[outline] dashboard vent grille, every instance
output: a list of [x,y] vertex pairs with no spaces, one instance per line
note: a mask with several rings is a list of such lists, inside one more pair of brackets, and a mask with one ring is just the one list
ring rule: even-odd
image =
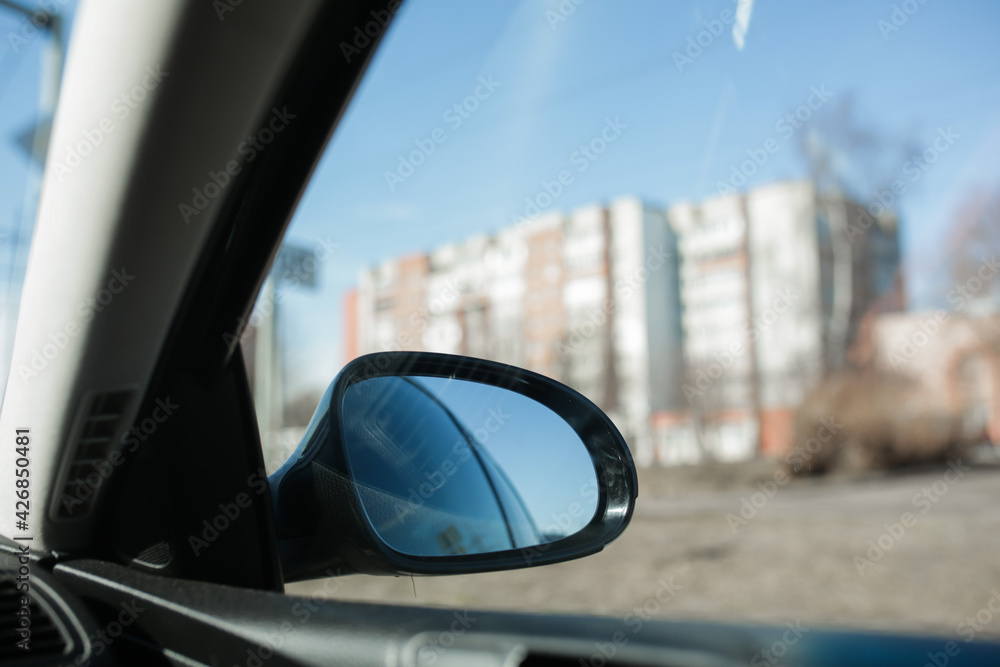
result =
[[119,431],[122,420],[134,394],[131,389],[94,394],[90,398],[76,432],[71,462],[61,495],[57,502],[56,517],[64,519],[87,517],[93,508],[98,489],[109,473],[110,464],[107,460],[115,444],[114,437]]
[[39,604],[33,593],[29,595],[30,600],[29,609],[31,613],[31,629],[30,652],[26,652],[17,647],[18,637],[18,618],[15,614],[19,607],[20,594],[17,590],[12,579],[16,574],[7,571],[0,573],[0,631],[0,665],[15,661],[19,658],[35,660],[42,656],[63,655],[68,647],[66,639],[45,607]]

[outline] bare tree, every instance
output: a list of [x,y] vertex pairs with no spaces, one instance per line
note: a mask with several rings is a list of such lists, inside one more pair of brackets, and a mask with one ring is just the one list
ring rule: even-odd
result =
[[952,237],[949,241],[946,259],[951,265],[946,273],[951,277],[945,296],[950,306],[962,308],[977,304],[994,313],[1000,305],[1000,276],[994,259],[1000,247],[1000,185],[990,189],[984,188],[971,192],[958,210],[952,224]]
[[879,131],[865,126],[857,117],[857,111],[853,96],[847,95],[837,104],[816,114],[805,132],[799,134],[799,147],[817,194],[817,207],[828,223],[831,237],[833,294],[830,315],[827,369],[841,368],[845,362],[851,327],[851,316],[853,307],[855,250],[848,231],[849,217],[848,198],[854,198],[865,206],[892,185],[912,148],[907,142],[894,139]]

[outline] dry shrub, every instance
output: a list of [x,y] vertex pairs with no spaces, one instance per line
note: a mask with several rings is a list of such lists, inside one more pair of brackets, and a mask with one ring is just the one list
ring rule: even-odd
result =
[[916,383],[897,376],[874,372],[847,372],[828,377],[809,393],[794,415],[795,449],[784,460],[788,473],[798,475],[884,470],[943,461],[958,455],[961,448],[959,418],[937,403]]

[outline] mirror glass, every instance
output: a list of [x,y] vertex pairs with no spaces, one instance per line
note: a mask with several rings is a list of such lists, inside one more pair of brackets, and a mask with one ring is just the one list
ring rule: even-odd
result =
[[580,437],[561,417],[536,401],[510,390],[469,381],[423,376],[394,376],[368,379],[352,384],[345,392],[342,405],[344,446],[363,507],[380,538],[392,549],[411,556],[442,556],[485,553],[536,546],[572,535],[587,525],[596,513],[599,496],[594,462]]

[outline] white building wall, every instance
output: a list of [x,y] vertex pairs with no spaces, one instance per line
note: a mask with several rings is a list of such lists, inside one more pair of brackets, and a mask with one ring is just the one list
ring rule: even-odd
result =
[[359,354],[388,350],[397,337],[391,308],[381,308],[380,305],[389,293],[396,277],[396,266],[394,262],[386,261],[370,269],[362,271],[359,277],[359,288],[357,304],[357,315],[360,334],[358,338]]
[[508,228],[498,233],[492,246],[485,256],[484,267],[487,274],[486,291],[491,304],[490,325],[494,338],[494,354],[496,359],[505,363],[524,366],[524,355],[522,335],[523,327],[523,310],[526,286],[524,273],[527,256],[527,246],[521,234],[515,228]]
[[422,334],[422,344],[427,351],[452,354],[457,354],[461,345],[461,327],[456,315],[461,294],[458,266],[461,260],[461,249],[458,244],[448,244],[435,249],[430,255],[430,264],[431,270],[427,282],[425,310],[428,324]]
[[759,398],[763,408],[798,404],[811,384],[820,377],[823,361],[823,318],[820,294],[820,261],[813,187],[807,183],[781,183],[752,190],[746,199],[750,219],[751,291],[753,306],[753,328],[757,332],[756,347],[760,385]]
[[743,323],[749,320],[747,293],[746,257],[745,252],[747,223],[742,198],[737,195],[709,199],[700,206],[671,216],[682,229],[679,245],[682,261],[681,299],[683,306],[685,357],[692,371],[712,373],[711,384],[700,398],[702,406],[726,405],[747,407],[749,403],[748,381],[753,363]]
[[618,382],[618,415],[638,463],[649,466],[654,460],[654,444],[650,423],[652,411],[678,406],[682,369],[680,341],[679,303],[676,268],[677,253],[675,237],[662,213],[647,208],[636,198],[620,198],[609,206],[611,283],[615,302],[612,336]]
[[749,319],[747,259],[747,217],[742,195],[713,197],[699,205],[683,204],[672,207],[668,214],[673,228],[679,233],[678,243],[681,257],[681,280],[680,297],[682,305],[684,356],[687,366],[684,388],[684,406],[690,409],[692,423],[680,429],[665,442],[664,460],[700,461],[705,454],[722,461],[746,460],[756,453],[758,442],[758,424],[752,400],[753,376],[753,351],[744,325]]
[[357,328],[357,351],[359,355],[367,354],[375,351],[374,340],[374,329],[373,314],[374,293],[372,272],[371,268],[360,271],[358,276],[357,297],[355,307],[356,324]]
[[639,282],[635,278],[644,267],[644,217],[641,205],[633,200],[618,200],[610,211],[610,251],[613,293],[615,304],[612,333],[615,355],[615,367],[618,374],[618,393],[619,404],[612,417],[617,419],[617,424],[629,442],[633,456],[640,465],[649,465],[653,459],[653,442],[645,427],[650,417],[650,371],[648,363],[649,341],[645,302],[645,283]]
[[607,264],[606,211],[600,204],[574,210],[567,220],[563,229],[563,264],[565,275],[562,291],[562,304],[566,317],[564,338],[556,346],[559,370],[559,379],[571,385],[601,407],[608,408],[609,384],[614,382],[607,359],[609,348],[611,314],[608,308],[609,294]]
[[[645,283],[645,302],[648,348],[649,399],[651,411],[676,410],[684,406],[682,387],[684,368],[682,343],[683,337],[679,284],[677,239],[663,212],[646,208],[642,211],[644,235],[643,266],[646,270],[648,278]],[[633,200],[632,206],[639,203]]]

